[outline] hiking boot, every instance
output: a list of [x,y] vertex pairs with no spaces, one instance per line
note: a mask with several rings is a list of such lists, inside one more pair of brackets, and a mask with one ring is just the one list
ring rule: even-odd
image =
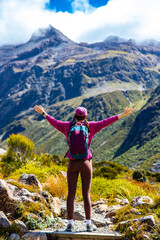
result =
[[74,228],[72,224],[68,224],[66,229],[65,230],[65,231],[70,232],[72,232]]
[[91,224],[87,224],[86,227],[86,231],[88,232],[92,232],[93,230],[93,226]]

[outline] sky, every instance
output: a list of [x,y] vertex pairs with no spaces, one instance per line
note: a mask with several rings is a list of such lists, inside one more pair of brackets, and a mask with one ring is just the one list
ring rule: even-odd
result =
[[69,38],[76,42],[86,42],[91,43],[105,40],[108,36],[115,35],[127,39],[133,39],[139,41],[143,41],[147,39],[154,39],[160,42],[160,29],[159,25],[160,21],[160,0],[0,0],[0,46],[8,44],[19,44],[27,42],[38,28],[45,28],[49,25],[51,25],[59,30]]

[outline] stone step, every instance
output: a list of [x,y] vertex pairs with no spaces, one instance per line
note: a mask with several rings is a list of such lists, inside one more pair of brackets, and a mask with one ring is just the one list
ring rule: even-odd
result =
[[103,233],[95,233],[77,232],[68,233],[66,232],[43,232],[47,235],[47,239],[50,240],[110,240],[123,239],[123,236],[119,233],[115,232],[111,233],[110,232],[105,234]]

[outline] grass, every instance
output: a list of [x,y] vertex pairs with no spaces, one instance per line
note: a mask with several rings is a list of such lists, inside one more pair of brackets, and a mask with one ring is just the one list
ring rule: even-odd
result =
[[[47,194],[49,196],[48,192],[54,197],[58,197],[62,199],[66,200],[67,196],[67,182],[65,177],[60,174],[60,171],[66,171],[66,162],[64,167],[62,166],[62,162],[58,155],[53,155],[43,154],[42,156],[36,157],[36,161],[29,161],[26,165],[12,173],[8,178],[17,180],[22,173],[34,173],[41,182],[43,187],[43,192],[41,197],[37,196],[36,202],[28,203],[19,203],[16,207],[16,217],[20,220],[24,221],[29,228],[30,229],[43,229],[58,224],[58,219],[52,217],[51,210],[48,202],[43,194]],[[156,223],[160,221],[160,186],[157,182],[153,185],[146,183],[138,182],[131,179],[132,171],[126,172],[122,171],[121,174],[117,175],[117,178],[112,180],[102,177],[93,177],[92,181],[91,194],[91,198],[92,202],[99,200],[102,198],[107,200],[107,206],[117,205],[116,198],[123,199],[127,198],[129,200],[130,204],[119,209],[116,214],[115,217],[117,224],[121,221],[138,218],[137,214],[140,213],[140,216],[153,215],[156,221]],[[132,199],[138,196],[149,196],[153,201],[155,205],[149,206],[150,205],[140,206],[136,207],[136,211],[132,211],[133,208],[131,204]],[[81,180],[79,176],[77,187],[76,200],[81,201],[83,200],[82,195],[82,191]],[[12,180],[10,183],[20,188],[25,188],[32,192],[38,191],[31,186],[21,184]],[[153,233],[158,235],[158,228],[155,228]],[[134,233],[136,237],[137,232],[135,227],[133,226],[135,229]],[[115,167],[120,167],[115,164],[111,164]],[[127,230],[125,230],[124,234],[128,235]],[[138,233],[138,234],[143,232],[143,228]],[[55,161],[59,161],[57,165]],[[113,227],[116,229],[117,225]]]
[[127,198],[130,202],[134,197],[139,196],[148,196],[154,199],[158,194],[159,193],[155,191],[154,187],[147,183],[141,183],[133,180],[127,179],[118,179],[108,180],[104,178],[98,177],[94,178],[93,178],[91,191],[92,199],[93,201],[99,199],[99,198],[103,198],[114,199],[115,197],[122,198],[120,199]]
[[37,177],[40,182],[45,182],[50,175],[55,175],[60,172],[58,171],[61,169],[63,171],[67,170],[66,169],[66,167],[61,166],[54,164],[48,167],[49,166],[43,166],[37,161],[30,161],[29,163],[22,167],[23,168],[18,169],[10,175],[10,178],[14,180],[18,180],[20,176],[24,173],[29,174],[33,174]]
[[67,182],[65,178],[61,176],[54,176],[52,175],[48,177],[46,182],[43,185],[43,189],[49,192],[52,196],[57,197],[59,197],[65,199],[67,198]]
[[26,189],[30,192],[35,193],[33,192],[38,192],[39,190],[37,186],[28,185],[20,183],[21,182],[14,181],[10,180],[12,181],[8,181],[8,183],[17,187],[20,189],[26,188],[24,189]]

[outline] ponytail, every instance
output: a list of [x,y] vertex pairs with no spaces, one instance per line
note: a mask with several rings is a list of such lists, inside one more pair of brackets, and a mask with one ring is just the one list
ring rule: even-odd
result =
[[89,125],[88,120],[86,115],[85,122],[86,126],[88,130],[88,133],[90,133]]

